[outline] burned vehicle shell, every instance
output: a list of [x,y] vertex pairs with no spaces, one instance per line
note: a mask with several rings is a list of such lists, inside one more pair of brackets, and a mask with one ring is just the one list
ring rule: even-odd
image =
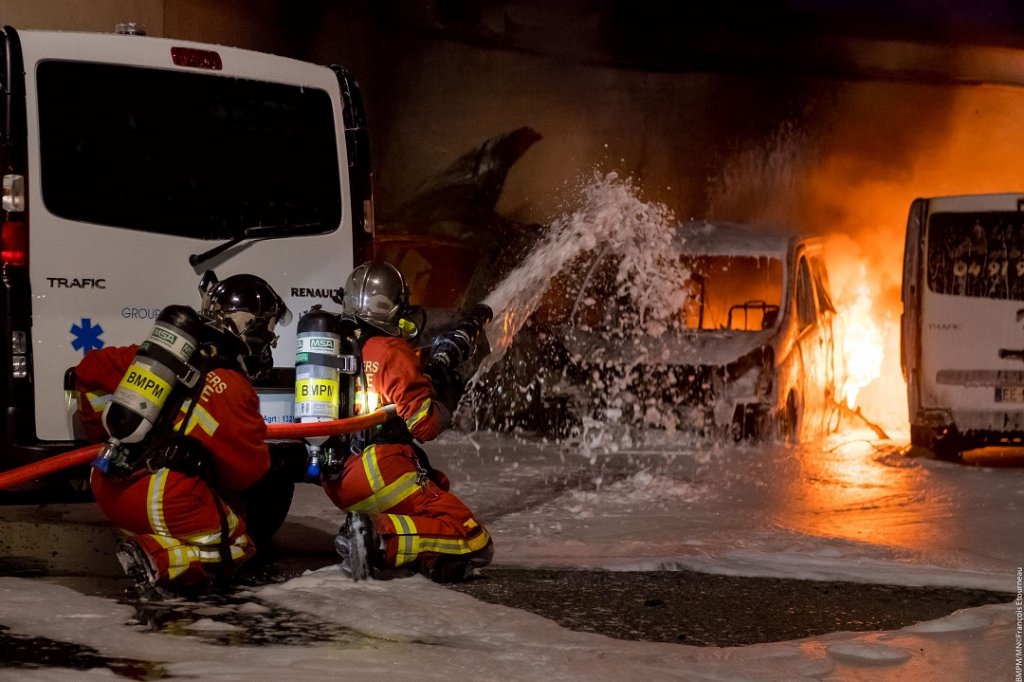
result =
[[708,439],[754,439],[819,434],[830,429],[836,419],[833,320],[834,314],[820,241],[737,224],[695,221],[679,226],[672,245],[678,249],[678,266],[668,271],[678,278],[679,297],[660,291],[624,294],[620,253],[587,254],[565,277],[557,278],[547,302],[536,312],[521,341],[511,349],[505,379],[515,379],[521,387],[507,391],[504,399],[519,398],[512,426],[565,431],[595,423],[650,430],[683,431]]

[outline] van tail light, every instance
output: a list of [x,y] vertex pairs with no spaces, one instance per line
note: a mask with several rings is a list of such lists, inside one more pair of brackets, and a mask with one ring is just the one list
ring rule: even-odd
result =
[[0,262],[5,265],[25,266],[27,258],[27,226],[25,222],[21,221],[7,220],[2,223],[2,233],[0,233]]

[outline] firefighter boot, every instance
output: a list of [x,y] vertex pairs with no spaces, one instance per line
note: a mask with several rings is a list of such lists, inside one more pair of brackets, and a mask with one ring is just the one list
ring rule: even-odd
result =
[[127,576],[132,580],[135,591],[139,598],[150,601],[173,598],[175,596],[161,585],[160,577],[152,561],[148,555],[134,539],[126,539],[119,543],[116,553],[117,558]]
[[383,551],[380,538],[375,531],[371,518],[366,514],[349,512],[335,539],[335,548],[341,558],[340,569],[355,581],[366,579],[383,566]]

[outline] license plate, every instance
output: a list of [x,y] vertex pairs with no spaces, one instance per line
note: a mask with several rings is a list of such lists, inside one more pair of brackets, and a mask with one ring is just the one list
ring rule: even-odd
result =
[[1024,386],[1005,386],[995,388],[995,401],[1006,403],[1024,403]]

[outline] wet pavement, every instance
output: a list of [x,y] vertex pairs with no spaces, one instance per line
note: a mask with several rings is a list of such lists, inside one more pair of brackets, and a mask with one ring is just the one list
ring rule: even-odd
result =
[[[600,633],[618,639],[676,643],[697,646],[736,646],[790,640],[841,631],[891,630],[950,614],[959,609],[1011,601],[1013,594],[973,589],[876,585],[847,582],[727,576],[687,571],[621,571],[533,569],[490,567],[468,582],[447,587],[478,599],[536,613],[572,630]],[[347,628],[261,601],[252,588],[280,582],[332,563],[334,556],[324,552],[305,554],[275,551],[248,572],[236,589],[197,600],[141,601],[133,597],[126,579],[110,568],[112,561],[91,562],[98,570],[88,575],[56,569],[39,558],[9,556],[0,561],[0,574],[60,583],[86,593],[133,605],[136,626],[171,636],[189,636],[224,646],[276,645],[305,646],[328,642],[339,645],[357,645],[367,637]],[[163,679],[165,674],[150,662],[106,658],[89,648],[70,643],[13,635],[0,625],[0,668],[27,668],[50,665],[84,670],[102,666],[127,679]],[[11,509],[0,508],[0,526],[10,526]],[[102,546],[106,528],[99,527],[91,544]]]
[[118,677],[135,680],[150,680],[163,679],[167,677],[162,665],[154,662],[104,656],[90,647],[67,642],[61,642],[39,637],[28,637],[11,634],[7,627],[0,626],[0,669],[32,669],[50,667],[56,667],[82,671],[88,671],[103,668],[108,669]]
[[[961,609],[1012,601],[1014,594],[979,589],[899,586],[836,581],[723,575],[686,570],[614,571],[562,568],[530,569],[498,565],[484,569],[476,580],[448,587],[477,599],[539,614],[570,630],[598,633],[619,639],[724,647],[793,640],[842,631],[887,631],[946,616]],[[191,636],[219,646],[314,645],[361,646],[365,634],[260,600],[253,587],[278,583],[334,563],[332,533],[303,519],[290,520],[281,534],[292,542],[274,546],[233,591],[196,601],[140,602],[125,593],[128,585],[113,557],[118,536],[91,503],[38,505],[0,505],[0,574],[60,584],[84,593],[132,605],[132,625],[169,636]],[[705,503],[689,510],[686,532],[695,537],[714,538],[713,529],[723,529],[734,542],[736,534],[722,510],[733,509],[739,524],[756,515],[733,500],[765,504],[779,528],[864,541],[869,538],[881,546],[952,545],[967,535],[999,537],[1001,513],[957,515],[957,493],[965,478],[980,472],[976,467],[922,466],[920,459],[889,448],[863,456],[837,447],[808,458],[748,459],[742,475],[725,472],[696,473],[693,457],[668,460],[658,472],[681,482],[708,476],[730,503],[721,509]],[[526,449],[518,449],[515,458],[522,468],[504,467],[501,474],[526,471],[529,482],[477,489],[478,507],[488,517],[505,519],[541,507],[567,490],[594,495],[593,467],[599,467],[604,487],[627,481],[647,460],[612,458],[605,462],[570,461],[547,470]],[[49,666],[83,670],[104,668],[125,679],[164,679],[169,674],[156,663],[103,656],[89,647],[9,632],[0,616],[0,670]],[[1015,500],[1016,478],[982,474],[977,483],[996,500]],[[496,476],[448,467],[468,481],[498,481]],[[571,513],[557,518],[544,514],[570,532]],[[992,553],[1015,552],[1012,542],[1007,549],[994,544]],[[781,472],[778,486],[761,486]],[[481,457],[481,466],[494,466]]]
[[771,578],[756,578],[704,574],[691,571],[587,571],[497,569],[484,569],[480,579],[452,587],[481,600],[527,610],[555,621],[569,629],[594,632],[621,639],[678,643],[697,646],[737,646],[798,639],[841,631],[891,630],[948,615],[959,609],[1012,601],[1015,595],[974,589],[911,587]]

